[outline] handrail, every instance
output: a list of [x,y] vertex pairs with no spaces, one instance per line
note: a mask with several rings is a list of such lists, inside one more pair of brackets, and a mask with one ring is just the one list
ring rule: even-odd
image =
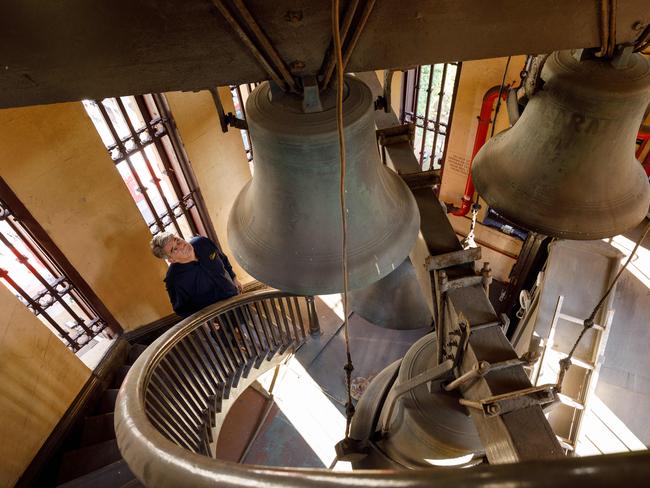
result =
[[[262,304],[267,303],[265,318],[279,327],[286,326],[291,315],[286,308],[281,311],[286,316],[269,312],[268,303],[297,302],[307,298],[267,289],[247,293],[213,305],[184,320],[165,333],[144,352],[131,368],[122,386],[116,403],[115,420],[117,442],[122,455],[133,472],[145,486],[167,488],[185,486],[200,487],[247,487],[251,488],[323,486],[327,487],[422,488],[435,485],[443,487],[487,486],[502,483],[514,486],[561,486],[589,482],[597,486],[605,486],[623,479],[632,485],[646,481],[650,470],[647,452],[582,458],[569,458],[551,462],[530,462],[510,465],[488,466],[462,470],[369,471],[337,472],[322,469],[276,468],[237,464],[212,457],[210,436],[220,425],[209,424],[203,432],[205,438],[199,439],[190,432],[171,434],[172,427],[189,426],[180,418],[173,420],[173,413],[178,415],[193,402],[195,414],[207,398],[177,398],[170,395],[173,389],[210,393],[210,371],[198,369],[198,365],[209,366],[208,357],[198,357],[200,343],[190,336],[212,320],[223,318],[226,325],[225,314],[253,307],[264,316]],[[267,352],[261,347],[250,375],[242,373],[239,378],[221,377],[224,381],[223,389],[230,388],[230,403],[262,372],[277,364],[306,339],[305,326],[302,322],[302,333],[294,326],[285,331],[297,333],[290,343],[283,336],[283,347]],[[157,376],[157,369],[167,369],[168,376],[182,377],[184,367],[197,375],[184,378],[185,385],[162,384]],[[226,407],[221,409],[205,420],[212,422],[225,416]],[[159,398],[152,397],[154,385],[168,392]],[[215,370],[213,378],[225,372],[225,354],[223,363]],[[219,335],[205,336],[200,336],[219,344]],[[163,420],[169,422],[169,431],[163,432],[161,428]],[[156,420],[152,412],[158,406],[162,416]],[[188,356],[181,359],[175,352],[176,347]],[[168,362],[167,355],[175,355],[179,362]],[[227,334],[227,330],[214,328],[215,333]],[[170,364],[177,366],[177,371],[168,370]],[[247,332],[241,323],[240,334]],[[240,339],[254,341],[256,336]],[[169,403],[161,404],[163,396]],[[241,349],[241,358],[247,357]]]

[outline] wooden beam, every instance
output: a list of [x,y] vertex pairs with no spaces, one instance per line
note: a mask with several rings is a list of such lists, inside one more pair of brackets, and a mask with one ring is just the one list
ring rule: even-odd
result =
[[[138,0],[37,2],[33,0],[5,0],[0,6],[0,108],[178,90],[194,91],[222,85],[262,81],[269,76],[213,4],[207,0],[171,0],[164,2]],[[545,53],[561,49],[599,46],[599,2],[583,0],[413,0],[407,2],[378,0],[349,62],[348,69],[357,72],[390,68],[403,68],[438,62],[478,59],[520,54]],[[299,76],[317,74],[331,39],[330,14],[331,2],[323,0],[247,0],[246,5],[286,65],[301,67],[292,74]],[[630,42],[640,35],[647,18],[647,0],[628,0],[617,3],[617,43]],[[341,7],[344,12],[348,2],[343,1]]]

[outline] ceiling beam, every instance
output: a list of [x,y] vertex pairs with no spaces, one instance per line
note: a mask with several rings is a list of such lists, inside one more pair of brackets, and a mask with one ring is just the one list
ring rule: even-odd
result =
[[[0,6],[0,108],[122,95],[179,90],[194,91],[221,85],[260,81],[268,78],[266,73],[210,0],[61,0],[54,2],[35,0],[4,0]],[[561,49],[598,46],[598,2],[591,0],[413,0],[404,1],[378,0],[347,68],[356,72],[388,68],[400,68],[445,61],[458,61],[521,54],[535,54]],[[317,74],[321,66],[330,40],[330,0],[246,0],[247,7],[287,65],[300,66],[295,75]],[[646,0],[620,0],[617,14],[617,42],[632,42],[640,33],[639,26],[650,22]]]

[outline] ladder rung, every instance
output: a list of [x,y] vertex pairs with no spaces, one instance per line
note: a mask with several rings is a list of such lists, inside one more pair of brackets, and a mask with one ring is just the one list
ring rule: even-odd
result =
[[574,444],[573,446],[573,441],[570,440],[558,435],[556,435],[556,437],[562,448],[567,450],[574,451],[575,449]]
[[[581,360],[574,357],[572,357],[571,360],[572,365],[574,365],[584,369],[591,370],[589,371],[594,370],[594,364],[592,363]],[[564,358],[568,356],[568,354],[558,350],[556,348],[552,348],[552,350],[562,357]]]
[[583,404],[568,396],[564,394],[560,393],[558,393],[558,398],[562,404],[580,410],[584,410],[584,406]]
[[[584,319],[582,319],[572,316],[565,314],[559,313],[558,317],[565,320],[576,324],[582,326],[584,325]],[[602,325],[594,323],[593,328],[600,330],[604,330],[604,327]]]

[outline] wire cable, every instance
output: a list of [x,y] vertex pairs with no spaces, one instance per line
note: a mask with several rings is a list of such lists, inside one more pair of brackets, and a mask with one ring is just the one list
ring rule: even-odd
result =
[[567,357],[559,361],[560,368],[556,388],[558,392],[561,392],[562,383],[566,373],[569,369],[571,365],[571,360],[578,346],[586,332],[594,326],[594,320],[596,315],[613,289],[618,280],[635,255],[637,250],[648,234],[650,230],[650,223],[649,221],[644,230],[641,234],[628,258],[624,264],[620,269],[601,298],[596,305],[588,318],[583,321],[583,328],[569,353]]
[[340,158],[340,184],[339,188],[342,232],[342,254],[343,288],[344,334],[346,350],[346,363],[344,367],[346,374],[347,397],[346,410],[346,424],[345,439],[349,438],[351,420],[354,413],[354,407],[352,403],[351,388],[351,375],[353,368],[350,350],[348,325],[348,270],[347,247],[347,214],[345,192],[346,160],[345,149],[345,142],[343,128],[343,109],[344,71],[341,39],[339,27],[340,0],[333,0],[332,7],[332,26],[335,56],[337,60],[336,67],[337,86],[336,101],[337,130],[338,134]]
[[492,124],[490,136],[492,138],[494,134],[497,118],[500,109],[501,103],[501,99],[504,87],[505,87],[505,82],[507,75],[511,58],[511,56],[509,56],[506,63],[497,99],[497,103],[495,108],[495,112]]

